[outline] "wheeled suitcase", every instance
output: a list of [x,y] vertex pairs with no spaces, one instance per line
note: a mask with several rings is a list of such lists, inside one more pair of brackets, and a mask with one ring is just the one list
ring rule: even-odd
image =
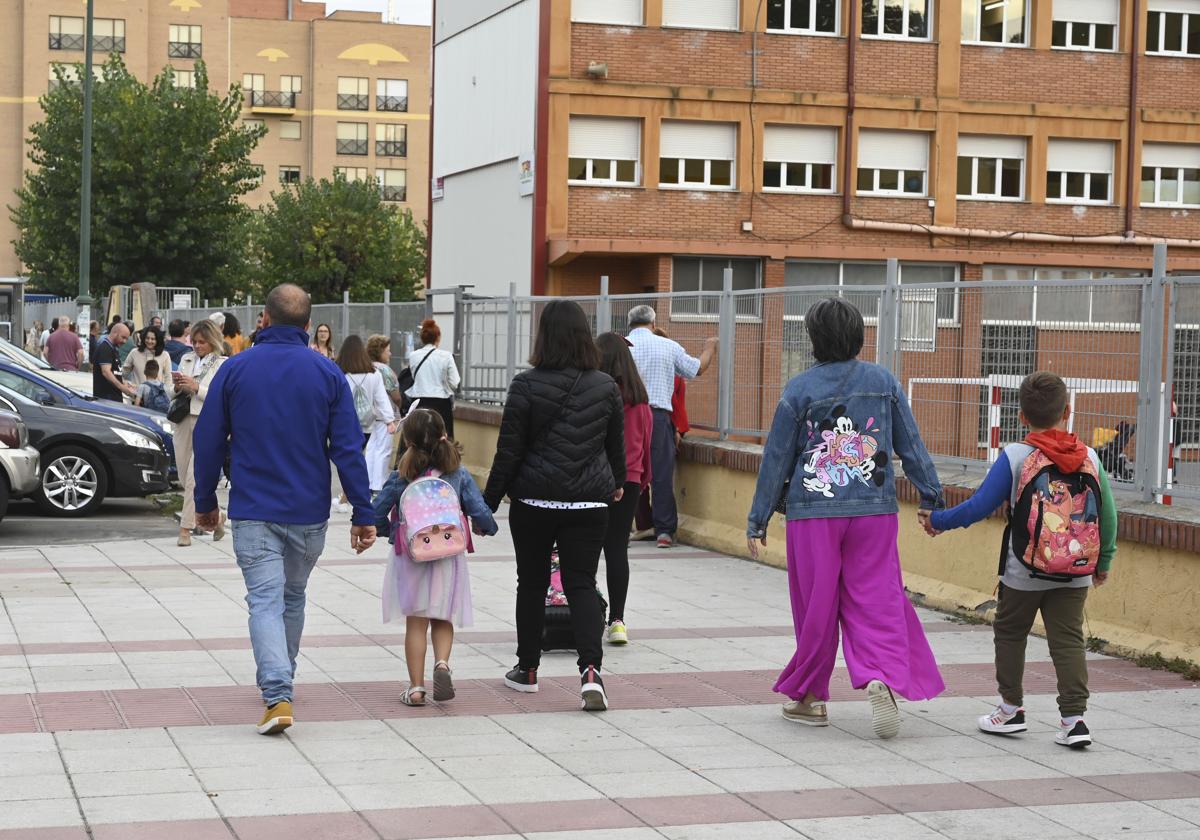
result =
[[[571,620],[570,608],[562,588],[561,571],[557,551],[552,554],[551,577],[545,603],[545,616],[542,643],[542,651],[567,650],[576,650],[577,646]],[[601,606],[601,634],[606,623],[608,604],[598,588],[596,594]]]

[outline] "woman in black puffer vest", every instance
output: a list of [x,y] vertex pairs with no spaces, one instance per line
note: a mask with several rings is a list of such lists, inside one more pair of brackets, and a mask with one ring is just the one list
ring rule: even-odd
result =
[[516,691],[536,692],[546,593],[549,584],[551,552],[557,544],[564,592],[568,598],[579,657],[582,709],[593,711],[608,709],[608,702],[601,677],[603,616],[594,581],[607,527],[608,504],[621,498],[626,469],[623,433],[623,402],[615,381],[598,370],[600,359],[586,315],[575,302],[558,300],[548,302],[541,315],[531,361],[533,368],[516,376],[509,387],[496,453],[483,497],[494,512],[506,495],[512,500],[509,521],[516,557],[518,577],[517,605],[518,665],[506,675],[505,684]]

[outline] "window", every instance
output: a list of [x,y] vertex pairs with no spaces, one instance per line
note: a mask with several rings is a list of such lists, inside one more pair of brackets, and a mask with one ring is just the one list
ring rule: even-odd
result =
[[183,88],[194,89],[196,85],[195,71],[173,69],[173,83],[176,88]]
[[863,37],[926,39],[930,37],[930,17],[933,3],[928,0],[862,0],[862,33]]
[[574,184],[611,185],[635,185],[640,183],[641,124],[639,120],[580,116],[571,116],[569,123],[568,164],[568,182]]
[[1052,46],[1059,49],[1080,50],[1114,51],[1117,45],[1117,29],[1119,17],[1119,0],[1053,0]]
[[406,112],[408,108],[408,85],[407,80],[391,79],[381,79],[377,79],[377,86],[376,109],[380,111],[399,112]]
[[376,124],[376,155],[387,157],[405,157],[407,152],[407,126],[400,124]]
[[663,0],[662,18],[664,27],[675,27],[722,30],[737,30],[739,26],[738,14],[739,10],[738,0]]
[[[985,323],[1016,324],[1032,324],[1042,328],[1070,329],[1101,326],[1137,329],[1141,319],[1141,289],[1137,286],[1096,286],[1096,281],[1143,277],[1143,272],[1122,270],[1009,267],[984,266],[983,281],[994,285],[990,288],[985,285],[982,318]],[[1003,281],[1036,281],[1037,285],[1003,289]]]
[[249,92],[257,91],[260,92],[265,90],[265,76],[262,74],[244,74],[242,86],[244,91]]
[[734,165],[736,146],[736,124],[726,123],[664,120],[661,125],[660,164],[660,187],[665,188],[708,189],[734,189]]
[[197,59],[202,58],[202,27],[198,25],[184,25],[170,24],[169,29],[168,58]]
[[[1174,332],[1174,373],[1175,389],[1174,393],[1177,411],[1174,440],[1177,445],[1193,448],[1200,447],[1200,328],[1193,326],[1177,326]],[[1196,292],[1200,290],[1193,286],[1189,291]]]
[[839,31],[840,9],[838,0],[767,0],[767,31],[778,32],[837,35]]
[[247,129],[251,129],[255,130],[264,127],[265,123],[263,119],[243,119],[243,127]]
[[336,153],[340,155],[367,155],[369,150],[368,145],[368,123],[350,123],[338,122],[337,128]]
[[1109,204],[1112,200],[1114,145],[1111,141],[1060,139],[1051,138],[1049,142],[1047,165],[1047,203],[1074,203]]
[[280,166],[279,173],[280,183],[286,185],[298,185],[301,181],[301,170],[299,166]]
[[406,170],[400,169],[376,169],[376,179],[380,192],[381,199],[386,202],[402,202],[406,200]]
[[959,198],[989,200],[1021,200],[1024,196],[1024,170],[1026,150],[1026,139],[1022,137],[970,136],[959,136],[958,147],[957,193]]
[[1022,46],[1027,45],[1027,0],[963,0],[962,31],[962,41],[967,42]]
[[298,75],[282,75],[280,78],[280,90],[286,93],[290,93],[298,95],[302,92],[302,76]]
[[571,0],[571,18],[572,22],[626,25],[641,25],[643,21],[643,0]]
[[283,120],[280,124],[280,131],[279,135],[281,139],[290,140],[301,140],[301,121],[287,120]]
[[114,19],[96,18],[93,22],[93,49],[102,52],[125,52],[126,43],[125,32],[125,21],[121,19]]
[[769,191],[798,192],[834,192],[837,150],[837,129],[829,127],[776,125],[765,125],[764,133],[763,189]]
[[0,385],[21,395],[38,404],[54,404],[54,399],[50,391],[33,381],[17,374],[6,371],[0,371]]
[[1141,190],[1141,206],[1184,207],[1200,207],[1200,145],[1191,145],[1156,143],[1146,143],[1143,147]]
[[365,182],[368,178],[368,170],[364,167],[340,167],[335,167],[335,177],[339,176],[348,181],[357,182]]
[[85,47],[85,19],[81,17],[71,17],[51,16],[49,20],[49,50],[75,50],[82,51]]
[[1149,0],[1146,49],[1147,53],[1170,55],[1200,56],[1200,0]]
[[[734,291],[745,291],[761,288],[761,261],[756,259],[740,259],[685,257],[673,257],[671,292],[682,293],[722,293],[724,288],[724,272],[727,267],[733,270],[732,287]],[[671,315],[699,315],[716,316],[719,311],[719,297],[712,295],[671,299]],[[739,315],[752,314],[744,311],[739,308]]]
[[[58,85],[58,80],[55,72],[56,68],[60,68],[62,72],[64,82],[68,84],[78,84],[80,80],[78,65],[68,64],[51,64],[49,67],[49,81],[48,90],[54,90]],[[103,66],[96,63],[93,67],[93,79],[98,80],[102,79]]]
[[370,106],[368,93],[369,79],[364,77],[338,77],[338,84],[337,109],[345,110],[368,111]]
[[859,132],[857,187],[858,194],[870,194],[914,197],[926,195],[929,139],[926,132],[864,129]]
[[[867,318],[877,318],[879,293],[876,287],[866,291],[855,291],[856,286],[883,287],[886,283],[886,262],[814,262],[788,260],[785,270],[785,286],[802,289],[806,287],[838,287],[839,295],[853,302]],[[900,263],[899,283],[909,284],[958,283],[958,266],[953,264]],[[927,300],[938,323],[950,325],[957,323],[957,288],[942,288],[930,291]],[[785,316],[802,318],[810,305],[828,294],[814,292],[810,295],[788,294],[785,306]],[[902,295],[904,300],[927,299],[922,295],[923,289],[909,289]]]

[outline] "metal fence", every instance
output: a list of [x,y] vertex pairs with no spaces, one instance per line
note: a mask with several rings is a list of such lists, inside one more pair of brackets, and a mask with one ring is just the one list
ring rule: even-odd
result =
[[[1059,373],[1069,388],[1071,430],[1098,451],[1113,482],[1135,490],[1146,500],[1174,496],[1200,497],[1200,277],[1167,276],[1164,248],[1144,277],[1095,280],[990,280],[986,282],[901,283],[898,262],[889,261],[885,283],[874,285],[832,285],[734,290],[732,272],[726,269],[723,291],[610,296],[603,278],[600,295],[572,298],[584,308],[596,331],[625,331],[629,309],[643,303],[656,308],[659,326],[693,355],[699,355],[707,338],[719,338],[718,362],[704,375],[688,383],[687,402],[691,426],[723,438],[763,441],[784,385],[814,362],[803,315],[816,300],[838,294],[854,303],[864,315],[867,339],[860,358],[882,364],[896,375],[910,401],[928,449],[943,466],[980,467],[995,460],[1004,446],[1022,439],[1025,432],[1018,416],[1017,389],[1024,376],[1041,369]],[[460,294],[455,307],[455,349],[463,375],[462,396],[479,402],[502,404],[510,379],[525,367],[546,297],[474,298]]]

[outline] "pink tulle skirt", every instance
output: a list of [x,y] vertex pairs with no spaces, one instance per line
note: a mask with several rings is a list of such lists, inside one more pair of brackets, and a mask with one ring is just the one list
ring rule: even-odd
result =
[[390,622],[409,616],[449,621],[458,629],[473,626],[473,616],[467,555],[458,555],[427,562],[415,562],[409,558],[405,545],[399,539],[386,567],[382,598],[383,621]]

